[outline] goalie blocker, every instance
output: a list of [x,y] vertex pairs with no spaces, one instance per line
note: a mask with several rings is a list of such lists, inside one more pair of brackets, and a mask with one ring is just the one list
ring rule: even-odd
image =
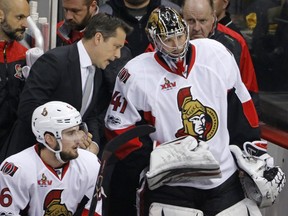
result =
[[272,157],[267,153],[267,142],[261,141],[255,141],[253,142],[245,142],[243,146],[244,150],[243,152],[238,146],[234,145],[230,145],[230,149],[234,157],[240,171],[240,181],[242,185],[247,197],[256,202],[259,207],[268,207],[272,205],[275,201],[277,197],[282,190],[285,184],[286,180],[285,175],[279,166],[274,166],[274,162]]
[[172,141],[161,144],[152,151],[150,159],[150,165],[149,170],[146,174],[148,186],[151,191],[165,184],[174,183],[181,183],[188,182],[194,179],[205,178],[217,178],[221,177],[221,173],[220,169],[219,164],[215,159],[212,154],[208,149],[208,145],[204,142],[200,142],[199,145],[195,138],[191,136],[184,136],[179,138]]

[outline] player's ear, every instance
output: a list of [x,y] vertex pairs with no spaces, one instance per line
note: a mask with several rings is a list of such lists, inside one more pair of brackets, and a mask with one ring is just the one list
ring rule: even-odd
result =
[[56,142],[56,140],[53,134],[49,133],[45,133],[44,137],[45,141],[49,146],[53,148],[55,146]]
[[97,1],[95,0],[93,0],[89,7],[89,10],[90,14],[94,15],[95,12],[99,12],[98,11]]

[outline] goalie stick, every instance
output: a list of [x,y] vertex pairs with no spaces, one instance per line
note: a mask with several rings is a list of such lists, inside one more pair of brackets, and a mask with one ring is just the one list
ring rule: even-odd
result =
[[144,136],[156,131],[155,127],[154,127],[150,125],[140,125],[130,129],[124,133],[117,136],[107,143],[102,154],[100,168],[95,187],[90,207],[89,212],[89,216],[94,216],[95,211],[97,203],[97,202],[100,198],[101,194],[101,189],[106,166],[107,162],[111,156],[122,145],[127,142],[135,138]]

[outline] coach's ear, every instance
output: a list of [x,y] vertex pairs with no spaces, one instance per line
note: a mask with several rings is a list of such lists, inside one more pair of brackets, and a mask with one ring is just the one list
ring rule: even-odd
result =
[[102,42],[104,38],[103,37],[102,33],[98,32],[96,32],[94,38],[95,45],[97,45],[101,43],[101,40]]
[[5,14],[3,10],[0,10],[0,22],[1,24],[4,19],[5,15]]

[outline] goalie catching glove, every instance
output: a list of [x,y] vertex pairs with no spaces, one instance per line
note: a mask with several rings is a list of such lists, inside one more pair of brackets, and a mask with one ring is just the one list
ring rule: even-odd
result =
[[272,205],[275,201],[277,197],[282,190],[286,181],[285,175],[279,166],[274,166],[274,162],[272,157],[267,153],[267,142],[263,141],[256,141],[252,142],[245,142],[243,146],[244,152],[238,146],[234,145],[230,145],[230,149],[233,155],[240,170],[240,180],[247,197],[255,201],[259,207],[267,207]]
[[221,176],[219,164],[214,158],[212,154],[208,149],[208,145],[204,142],[200,142],[199,146],[196,139],[191,136],[185,136],[172,141],[161,144],[152,151],[150,159],[150,165],[149,170],[146,174],[148,186],[150,190],[155,189],[165,184],[170,183],[183,183],[188,182],[194,179],[205,178],[216,178]]

